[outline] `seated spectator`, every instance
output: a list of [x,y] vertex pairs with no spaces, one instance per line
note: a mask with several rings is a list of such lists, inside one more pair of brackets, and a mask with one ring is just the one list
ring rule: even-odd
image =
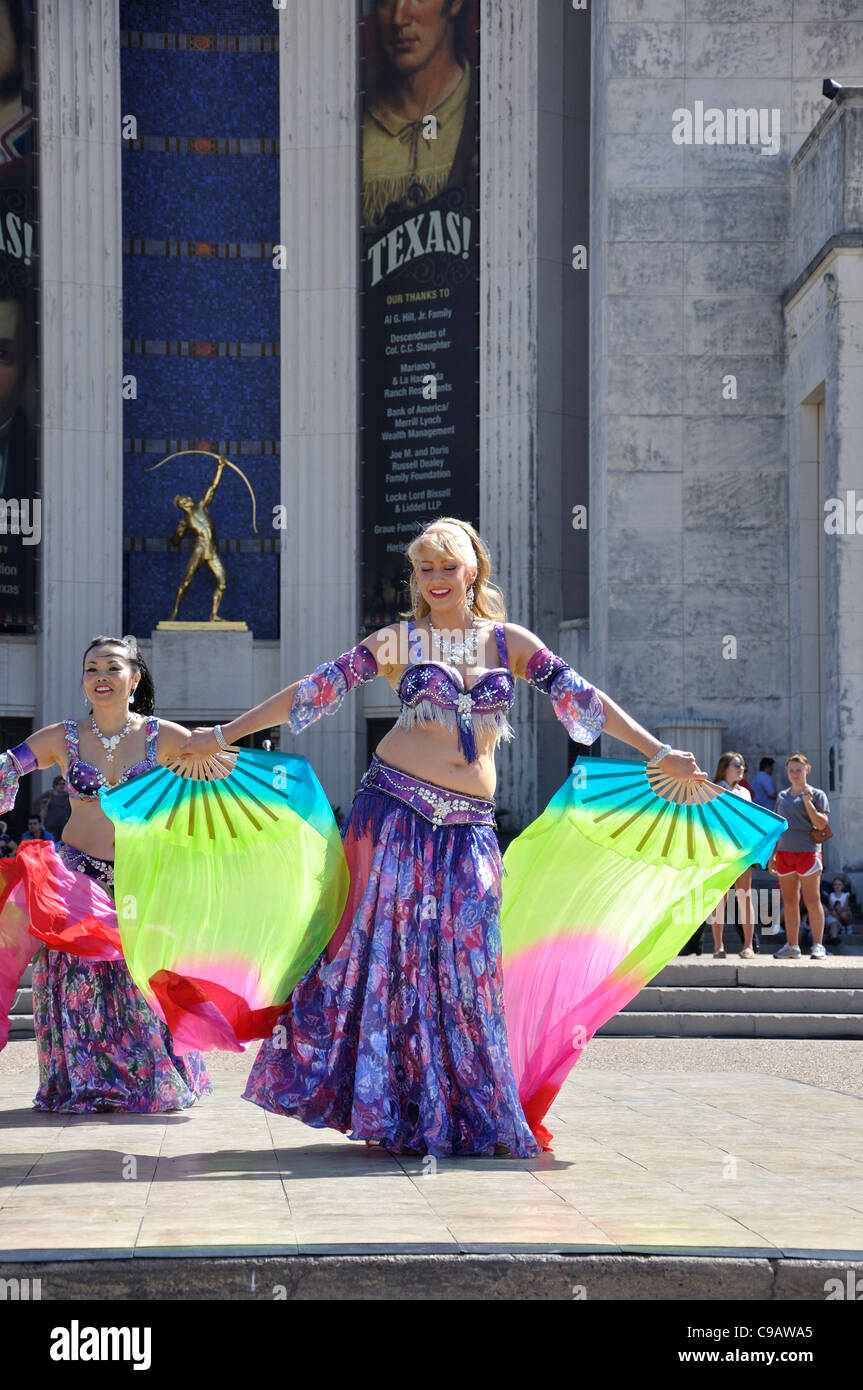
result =
[[849,888],[840,876],[833,878],[831,890],[827,898],[827,910],[839,924],[841,934],[851,934],[852,928],[852,912]]
[[17,846],[16,842],[7,834],[8,828],[6,821],[0,820],[0,857],[14,857]]

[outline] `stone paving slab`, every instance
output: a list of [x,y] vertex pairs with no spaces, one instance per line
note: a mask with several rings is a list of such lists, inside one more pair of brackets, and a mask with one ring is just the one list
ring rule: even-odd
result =
[[556,1151],[533,1160],[400,1158],[263,1111],[239,1099],[240,1075],[214,1067],[216,1094],[184,1113],[164,1116],[38,1114],[29,1108],[36,1079],[23,1072],[3,1078],[0,1107],[0,1263],[234,1256],[367,1256],[630,1255],[863,1260],[863,1098],[768,1074],[575,1069],[550,1113]]

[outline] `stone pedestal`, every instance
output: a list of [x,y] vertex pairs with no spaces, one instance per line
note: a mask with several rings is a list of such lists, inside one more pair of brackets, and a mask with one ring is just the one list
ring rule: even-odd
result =
[[225,722],[255,705],[252,632],[231,630],[227,624],[184,631],[163,630],[161,626],[153,632],[150,657],[160,717],[188,723],[192,717],[206,722]]

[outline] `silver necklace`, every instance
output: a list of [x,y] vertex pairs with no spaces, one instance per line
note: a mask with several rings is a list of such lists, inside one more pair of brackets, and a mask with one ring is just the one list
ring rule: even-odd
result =
[[429,614],[429,626],[432,636],[433,643],[445,664],[456,665],[463,664],[467,666],[476,665],[478,650],[478,635],[476,614],[472,614],[472,631],[460,642],[455,642],[449,637],[442,636],[440,631],[436,629]]
[[109,738],[103,734],[96,722],[95,715],[91,715],[91,726],[93,731],[105,748],[108,763],[114,761],[114,750],[122,739],[126,736],[131,726],[131,714],[127,719],[126,724],[120,732]]

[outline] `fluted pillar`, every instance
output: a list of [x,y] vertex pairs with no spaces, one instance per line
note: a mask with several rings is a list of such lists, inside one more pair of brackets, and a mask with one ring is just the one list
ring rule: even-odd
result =
[[[538,129],[537,80],[539,20],[536,3],[504,7],[495,0],[482,0],[480,40],[480,529],[492,555],[493,576],[505,592],[508,619],[532,629],[536,624],[537,358],[537,233]],[[499,750],[496,801],[522,823],[535,814],[537,734],[533,713],[534,694],[520,681],[513,716],[516,739]]]
[[38,6],[41,323],[43,536],[41,550],[42,572],[41,723],[82,711],[80,691],[81,658],[88,639],[98,631],[116,632],[121,620],[122,550],[122,307],[119,18],[117,0],[41,0]]
[[[295,0],[280,12],[280,102],[281,240],[286,248],[287,268],[281,271],[281,480],[288,525],[281,533],[281,677],[286,685],[358,641],[358,454],[357,393],[358,389],[356,19],[354,0]],[[360,771],[362,705],[355,693],[337,714],[325,718],[296,738],[284,731],[283,746],[310,757],[331,802],[348,806]]]

